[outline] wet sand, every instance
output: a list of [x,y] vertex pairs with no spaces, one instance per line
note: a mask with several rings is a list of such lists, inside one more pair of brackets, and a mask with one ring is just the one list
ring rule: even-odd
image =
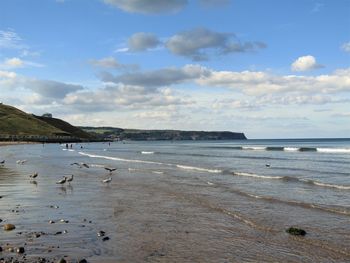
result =
[[23,145],[32,144],[37,144],[37,142],[33,142],[21,141],[0,141],[0,146],[4,146],[17,145],[21,145],[25,144]]
[[[21,157],[8,155],[5,166],[0,167],[0,217],[3,221],[0,225],[11,223],[16,225],[16,229],[8,232],[1,230],[0,245],[4,251],[0,253],[0,257],[7,263],[12,256],[22,262],[40,262],[38,258],[45,258],[47,262],[56,262],[61,258],[66,258],[68,262],[78,262],[82,259],[95,263],[124,262],[350,262],[350,256],[348,228],[349,217],[335,217],[330,213],[316,212],[308,218],[299,218],[299,215],[309,213],[306,208],[295,206],[289,207],[253,199],[230,190],[219,184],[210,184],[200,178],[186,178],[167,173],[155,173],[151,171],[129,170],[123,166],[111,175],[103,169],[104,164],[94,162],[90,159],[82,159],[67,153],[67,157],[57,162],[51,156],[39,157],[28,157],[28,163],[20,166],[14,161]],[[335,228],[323,233],[311,228],[316,217],[319,225],[333,220],[344,221],[344,229]],[[293,222],[305,226],[308,232],[307,237],[296,237],[288,235],[285,230]],[[75,174],[73,183],[62,186],[55,184],[63,175]],[[16,253],[7,251],[9,247],[25,247],[25,259]],[[89,161],[90,168],[79,168],[69,164],[82,161]],[[102,184],[101,180],[110,176],[114,179],[110,185]],[[27,176],[35,171],[40,174],[35,181]],[[270,215],[274,210],[280,210],[279,214]],[[105,231],[104,236],[98,236],[98,231]],[[105,236],[110,239],[102,241]]]

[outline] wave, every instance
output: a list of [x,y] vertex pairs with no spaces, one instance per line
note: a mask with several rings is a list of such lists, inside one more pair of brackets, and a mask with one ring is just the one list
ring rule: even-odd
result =
[[101,158],[105,159],[118,161],[125,162],[143,163],[150,164],[163,165],[167,165],[167,164],[159,162],[147,161],[143,160],[131,159],[127,159],[115,157],[104,156],[100,155],[90,154],[82,152],[79,152],[79,154],[93,158]]
[[222,173],[222,170],[216,169],[209,169],[198,167],[189,166],[181,165],[176,165],[176,167],[183,169],[189,170],[193,170],[205,172],[214,173]]
[[305,179],[289,176],[276,176],[260,175],[251,173],[239,172],[233,172],[232,175],[237,176],[251,177],[260,179],[281,180],[287,182],[289,182],[302,183],[316,186],[328,188],[333,188],[343,190],[350,190],[350,186],[348,185],[341,185],[326,183],[321,182],[314,180],[309,179]]
[[122,158],[105,156],[101,155],[90,154],[82,152],[79,152],[79,154],[93,158],[101,158],[109,160],[113,160],[117,161],[126,162],[140,163],[151,164],[162,165],[180,168],[181,169],[189,170],[193,170],[202,172],[215,173],[222,173],[222,170],[216,169],[210,169],[199,167],[190,166],[178,164],[164,163],[159,162],[149,161],[134,159],[126,159]]
[[227,146],[229,147],[207,147],[210,148],[219,149],[238,150],[242,150],[263,151],[276,151],[297,152],[311,152],[330,153],[349,153],[350,155],[350,148],[330,148],[310,147],[303,147],[283,146],[241,146],[233,147]]
[[271,176],[259,175],[251,173],[239,172],[233,172],[232,175],[239,176],[251,177],[265,179],[281,179],[284,177],[276,176]]
[[335,207],[325,206],[317,204],[301,202],[302,201],[287,200],[283,200],[276,198],[268,196],[261,196],[244,192],[243,192],[239,190],[234,190],[232,191],[243,196],[245,196],[253,198],[275,203],[281,203],[305,208],[309,209],[313,209],[331,213],[339,214],[343,215],[350,216],[350,210],[347,209],[342,207]]
[[328,153],[350,153],[350,149],[348,148],[317,148],[318,153],[319,152]]
[[243,146],[242,149],[245,150],[257,150],[262,151],[267,150],[267,147],[257,146]]
[[156,152],[150,151],[141,151],[141,154],[153,154]]

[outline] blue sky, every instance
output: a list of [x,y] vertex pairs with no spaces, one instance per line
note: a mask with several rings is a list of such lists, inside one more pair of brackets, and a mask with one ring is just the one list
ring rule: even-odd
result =
[[0,101],[37,114],[49,112],[76,125],[107,126],[152,129],[219,130],[243,131],[250,138],[350,137],[350,1],[346,0],[284,0],[48,0],[2,0],[0,4]]

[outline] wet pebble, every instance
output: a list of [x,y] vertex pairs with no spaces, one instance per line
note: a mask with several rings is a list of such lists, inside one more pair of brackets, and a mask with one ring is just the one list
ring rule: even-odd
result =
[[11,224],[5,224],[3,227],[4,230],[6,231],[10,231],[16,228],[15,225]]
[[17,253],[22,254],[26,251],[25,250],[24,247],[18,247],[16,250]]
[[101,237],[105,236],[105,231],[99,231],[97,234],[97,236]]
[[77,262],[79,263],[87,263],[87,260],[86,259],[82,259]]
[[53,220],[49,220],[49,224],[54,224],[55,222]]
[[110,239],[107,235],[106,237],[103,237],[102,241],[108,241]]

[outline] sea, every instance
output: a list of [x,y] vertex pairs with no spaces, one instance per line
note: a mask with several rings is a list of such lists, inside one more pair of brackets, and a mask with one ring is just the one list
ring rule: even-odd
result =
[[[6,160],[0,171],[0,218],[6,222],[15,223],[18,231],[0,234],[0,244],[8,243],[18,245],[26,242],[28,255],[59,257],[65,254],[72,258],[80,256],[95,262],[350,262],[350,139],[280,139],[276,140],[190,141],[164,141],[87,143],[67,145],[51,144],[18,145],[0,147],[0,160]],[[306,236],[293,236],[285,231],[290,227],[297,227],[306,231]],[[65,176],[69,177],[74,174],[73,182],[62,185],[55,183]],[[96,233],[102,229],[109,238],[104,242]],[[46,233],[37,239],[27,238],[39,231]],[[35,172],[39,174],[35,181],[28,176]],[[118,169],[110,173],[105,167]],[[110,183],[102,183],[107,178],[113,179]],[[57,222],[49,225],[50,220]]]

